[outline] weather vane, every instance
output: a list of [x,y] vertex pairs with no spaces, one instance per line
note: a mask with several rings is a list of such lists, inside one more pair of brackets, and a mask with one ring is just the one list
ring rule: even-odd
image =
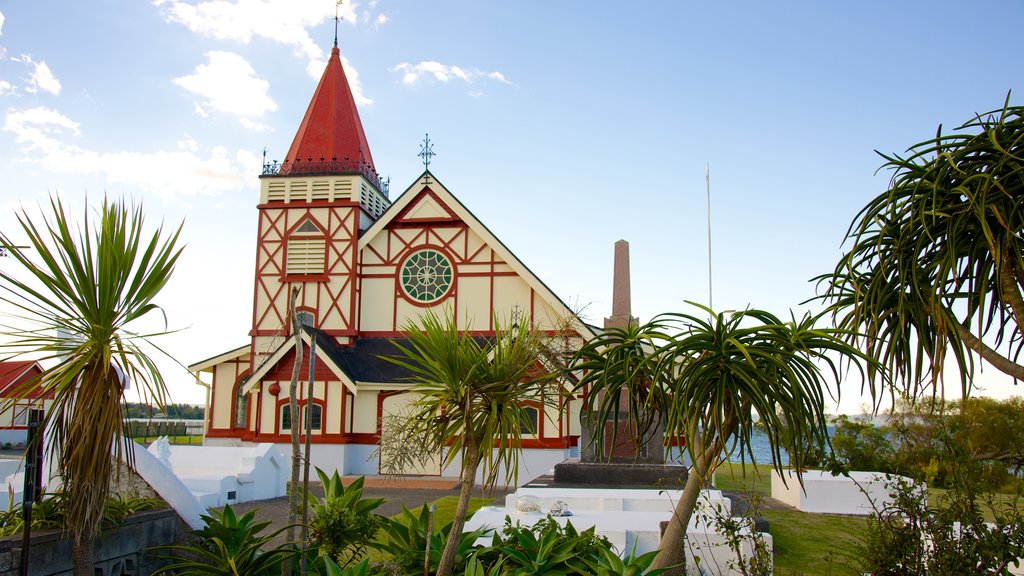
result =
[[429,135],[427,132],[423,144],[421,144],[421,150],[418,155],[423,161],[425,171],[429,171],[429,167],[432,157],[436,155],[433,151],[433,145],[429,139]]
[[335,10],[335,18],[334,16],[335,24],[335,28],[334,47],[337,48],[338,46],[338,29],[340,20],[339,9],[342,3],[342,0],[337,0]]

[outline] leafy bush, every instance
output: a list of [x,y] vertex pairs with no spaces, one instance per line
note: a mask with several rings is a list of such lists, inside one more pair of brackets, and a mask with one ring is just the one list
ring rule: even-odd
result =
[[606,537],[596,535],[594,527],[580,532],[569,521],[563,526],[549,515],[532,526],[514,525],[509,517],[500,533],[494,535],[490,546],[480,549],[471,556],[467,564],[466,576],[493,576],[504,575],[527,576],[576,574],[602,576],[656,576],[665,570],[647,571],[657,552],[652,552],[639,556],[630,553],[624,559],[619,557]]
[[835,423],[835,431],[831,440],[834,456],[852,470],[875,471],[890,473],[896,472],[894,464],[895,460],[895,452],[891,429],[866,422],[851,421],[843,414]]
[[493,564],[504,560],[504,571],[526,576],[554,573],[565,573],[579,572],[583,558],[599,557],[601,549],[610,549],[611,545],[605,537],[597,536],[593,527],[579,533],[569,521],[563,528],[554,518],[549,516],[530,526],[523,526],[506,517],[505,525],[500,534],[494,534],[491,546],[476,555],[487,564]]
[[179,556],[164,555],[159,557],[170,560],[170,564],[158,570],[154,574],[173,574],[179,576],[221,575],[228,576],[266,576],[280,574],[282,563],[288,562],[297,555],[297,550],[289,545],[284,545],[262,550],[269,542],[286,530],[287,526],[265,535],[259,535],[271,522],[255,522],[255,510],[238,517],[229,504],[222,511],[211,510],[211,514],[201,516],[206,524],[204,528],[192,531],[193,540],[185,545],[158,547],[169,552],[179,551]]
[[[963,475],[936,505],[929,505],[927,491],[901,479],[891,480],[888,489],[893,503],[876,510],[861,541],[855,548],[851,556],[858,571],[879,576],[913,575],[950,576],[966,574],[1006,574],[1006,567],[1024,554],[1024,518],[1015,503],[999,504],[993,500],[979,497],[974,480],[970,475]],[[996,518],[994,522],[985,522],[982,505],[986,505]]]
[[316,472],[320,478],[325,494],[322,500],[310,494],[305,494],[314,516],[309,523],[311,542],[320,548],[320,553],[328,556],[343,567],[352,563],[360,557],[383,523],[385,519],[372,512],[384,502],[383,498],[361,498],[365,479],[361,476],[346,488],[336,470],[331,477],[318,468]]
[[[109,496],[103,512],[101,524],[101,530],[113,530],[119,527],[128,516],[140,511],[162,509],[167,507],[165,501],[155,498],[114,495]],[[47,494],[42,501],[33,505],[32,530],[64,528],[66,524],[63,492]],[[24,528],[22,503],[12,503],[8,511],[0,513],[0,537],[21,534]]]
[[[382,528],[386,537],[382,540],[370,542],[369,545],[391,556],[394,568],[398,574],[419,575],[423,574],[424,560],[428,539],[430,544],[429,565],[431,573],[436,572],[441,556],[442,551],[448,540],[451,529],[451,523],[430,530],[428,536],[428,527],[431,511],[425,503],[417,515],[403,505],[401,513],[398,518],[384,519]],[[476,540],[486,535],[490,530],[480,529],[461,534],[454,565],[456,574],[465,569],[468,557],[473,552]]]

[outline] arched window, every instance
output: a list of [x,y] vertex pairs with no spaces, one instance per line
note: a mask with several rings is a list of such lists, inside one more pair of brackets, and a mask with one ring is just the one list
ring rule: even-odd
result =
[[525,406],[523,409],[523,419],[521,422],[520,432],[523,437],[535,437],[539,436],[540,431],[539,427],[540,423],[539,412],[539,408],[532,406]]
[[237,429],[244,429],[248,428],[248,414],[249,394],[244,392],[245,384],[248,378],[246,376],[239,379],[235,386],[234,409],[234,418],[233,427]]
[[[291,411],[287,402],[280,407],[280,432],[291,431]],[[322,427],[322,407],[318,404],[312,404],[312,416],[310,422],[311,429],[315,431],[320,431]],[[300,431],[305,431],[305,418],[309,416],[309,407],[304,404],[300,406],[303,418]]]

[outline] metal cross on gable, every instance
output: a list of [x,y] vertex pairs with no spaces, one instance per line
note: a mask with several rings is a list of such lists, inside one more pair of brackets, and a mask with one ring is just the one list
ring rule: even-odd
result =
[[433,145],[430,141],[429,134],[425,134],[424,142],[421,145],[421,150],[418,155],[423,161],[425,171],[429,171],[429,167],[432,157],[436,155],[433,151]]

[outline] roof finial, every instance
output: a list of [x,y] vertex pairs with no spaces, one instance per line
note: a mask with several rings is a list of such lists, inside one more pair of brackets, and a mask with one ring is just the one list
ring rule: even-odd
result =
[[340,19],[339,8],[343,0],[337,0],[336,4],[335,17],[335,29],[334,44],[334,48],[338,48],[338,27]]
[[429,135],[427,132],[423,144],[421,144],[421,150],[418,156],[422,158],[425,170],[425,171],[429,171],[429,167],[432,157],[436,155],[433,151],[433,145],[429,139]]

